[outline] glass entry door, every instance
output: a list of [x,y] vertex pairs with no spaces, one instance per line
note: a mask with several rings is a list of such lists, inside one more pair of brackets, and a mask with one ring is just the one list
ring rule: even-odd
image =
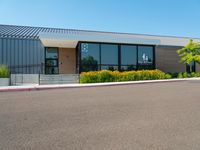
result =
[[58,55],[58,49],[56,48],[46,48],[45,51],[45,74],[57,74],[59,73],[59,69],[57,68],[59,68]]

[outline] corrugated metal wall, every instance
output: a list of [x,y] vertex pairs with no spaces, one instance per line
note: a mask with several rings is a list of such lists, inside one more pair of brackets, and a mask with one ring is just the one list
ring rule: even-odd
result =
[[11,70],[12,73],[35,74],[38,73],[43,73],[44,71],[44,47],[39,39],[32,39],[4,38],[0,38],[0,64],[5,64],[9,66]]

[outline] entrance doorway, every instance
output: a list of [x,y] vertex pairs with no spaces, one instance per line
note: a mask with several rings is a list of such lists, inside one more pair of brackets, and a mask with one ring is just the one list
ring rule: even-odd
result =
[[58,54],[58,49],[56,48],[45,48],[45,74],[57,74],[59,73],[59,69],[58,65],[59,67]]

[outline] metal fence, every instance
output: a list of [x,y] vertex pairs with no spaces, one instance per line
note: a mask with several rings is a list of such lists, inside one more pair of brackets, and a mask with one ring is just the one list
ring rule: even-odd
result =
[[46,75],[44,70],[45,68],[43,64],[32,64],[34,65],[18,66],[11,66],[7,67],[10,69],[10,83],[11,85],[15,85],[34,84],[61,84],[74,83],[78,83],[79,81],[79,75],[77,74],[62,74]]
[[11,74],[43,74],[44,72],[44,67],[45,69],[43,62],[42,64],[38,64],[24,65],[8,66],[9,69]]
[[10,71],[10,84],[13,85],[30,84],[39,84],[39,79],[40,81],[39,77],[41,73],[42,75],[44,72],[44,64],[33,64],[29,65],[22,65],[8,66],[8,67]]

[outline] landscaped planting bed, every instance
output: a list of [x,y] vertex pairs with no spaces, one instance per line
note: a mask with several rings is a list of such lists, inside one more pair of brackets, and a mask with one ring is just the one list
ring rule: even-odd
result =
[[87,72],[81,73],[80,79],[80,83],[92,83],[109,82],[114,82],[131,81],[148,80],[166,79],[168,79],[172,77],[168,74],[165,74],[165,73],[159,70],[147,70],[135,71],[131,71],[123,72],[115,71],[101,70],[103,71],[99,71]]
[[131,81],[150,80],[159,80],[164,79],[181,78],[200,77],[200,73],[185,73],[187,72],[181,73],[172,73],[174,74],[165,73],[159,70],[148,70],[130,71],[125,72],[113,71],[104,70],[100,71],[96,71],[86,72],[81,73],[80,79],[80,83],[93,83],[110,82],[114,82]]

